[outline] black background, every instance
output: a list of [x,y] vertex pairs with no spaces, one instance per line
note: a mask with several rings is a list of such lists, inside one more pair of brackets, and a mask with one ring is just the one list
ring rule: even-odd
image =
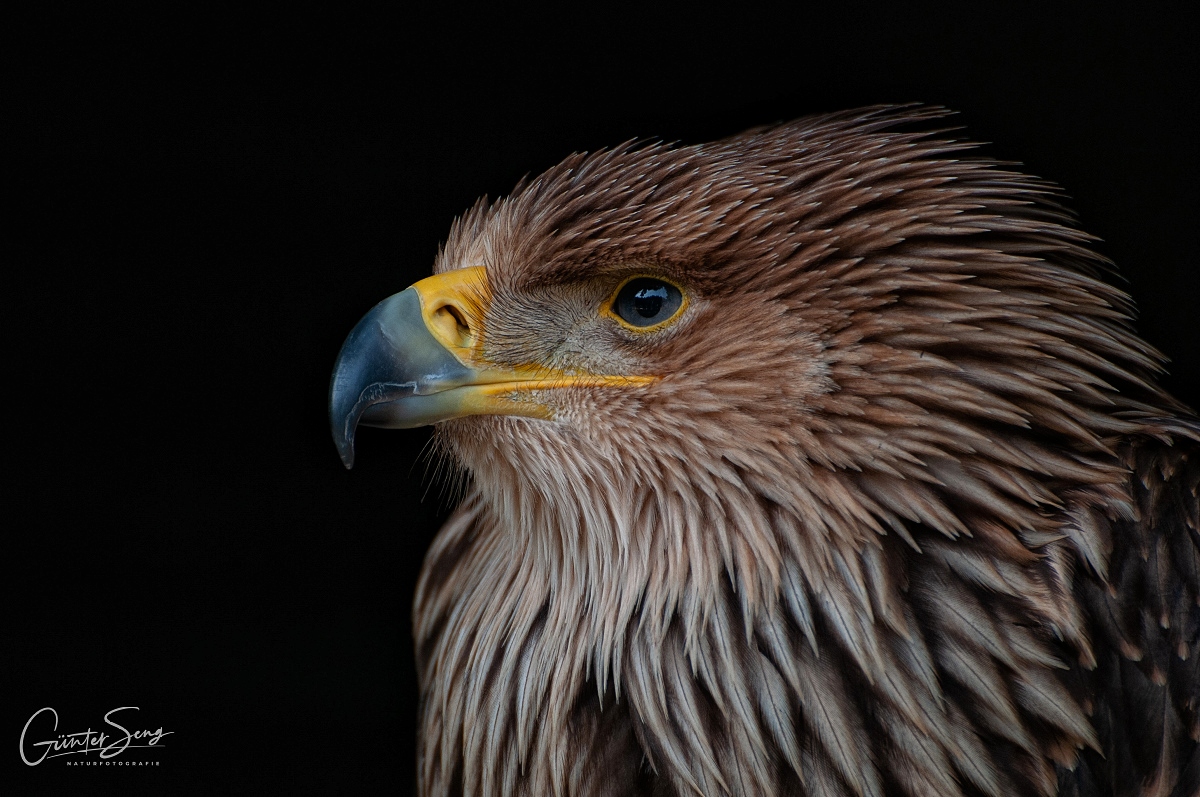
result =
[[[310,17],[58,15],[16,29],[24,47],[9,67],[17,97],[6,220],[7,464],[1,737],[5,793],[408,794],[413,772],[416,697],[408,612],[422,555],[446,510],[420,456],[429,432],[362,432],[356,469],[344,472],[329,438],[324,402],[330,368],[344,335],[371,305],[426,274],[451,220],[483,193],[495,197],[571,153],[644,137],[697,143],[768,122],[867,104],[916,101],[947,105],[986,152],[1064,185],[1085,226],[1119,267],[1142,311],[1139,330],[1173,359],[1167,385],[1193,407],[1200,397],[1200,338],[1196,330],[1196,25],[1165,10],[1083,18],[1031,4],[1002,4],[984,13],[957,3],[911,11],[852,4],[835,18],[767,13],[736,3],[721,15],[593,7],[570,18],[461,8],[434,18],[329,15]],[[25,767],[13,749],[26,718],[43,705],[58,709],[62,731],[99,729],[109,708],[138,705],[145,726],[173,731],[161,752],[124,758],[162,762],[154,768]]]

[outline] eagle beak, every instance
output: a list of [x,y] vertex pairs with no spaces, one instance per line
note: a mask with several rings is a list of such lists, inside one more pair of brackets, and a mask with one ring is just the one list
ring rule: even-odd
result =
[[358,322],[344,343],[335,363],[330,389],[330,414],[333,438],[345,467],[353,467],[355,431],[359,424],[389,428],[411,428],[469,415],[498,414],[550,419],[554,412],[530,392],[553,388],[638,383],[644,378],[571,374],[536,365],[520,366],[489,364],[482,355],[483,321],[492,298],[484,268],[472,267],[443,273],[423,280],[379,303]]
[[487,281],[482,268],[472,268],[427,278],[379,303],[358,322],[345,341],[335,363],[330,389],[330,418],[335,443],[345,467],[353,467],[355,431],[359,424],[388,428],[414,428],[470,413],[471,393],[458,388],[491,383],[498,375],[511,382],[511,375],[489,374],[474,366],[473,335],[466,318],[479,316],[478,309],[488,301]]

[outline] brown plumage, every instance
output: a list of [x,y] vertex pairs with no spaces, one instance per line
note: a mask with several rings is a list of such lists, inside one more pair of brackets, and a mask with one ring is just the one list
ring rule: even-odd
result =
[[[1200,423],[1153,382],[1163,358],[1133,333],[1131,300],[1103,280],[1109,267],[1061,207],[1054,187],[971,153],[974,146],[927,130],[939,109],[875,108],[803,120],[700,146],[632,145],[568,159],[490,207],[482,203],[455,224],[434,271],[484,266],[491,301],[457,309],[488,365],[654,379],[534,389],[510,398],[547,407],[548,417],[472,413],[437,425],[437,450],[466,473],[463,501],[428,553],[414,608],[421,687],[419,782],[422,795],[811,795],[815,797],[1078,795],[1194,795],[1200,792],[1200,529]],[[677,321],[634,334],[601,312],[623,280],[640,273],[679,286],[688,301]]]

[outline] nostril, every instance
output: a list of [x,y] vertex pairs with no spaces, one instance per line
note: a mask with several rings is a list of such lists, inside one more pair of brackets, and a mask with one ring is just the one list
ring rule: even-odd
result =
[[470,348],[472,341],[471,328],[466,316],[462,309],[452,304],[447,303],[440,306],[433,312],[432,319],[439,335],[446,342],[459,347]]
[[444,305],[442,310],[449,313],[452,317],[460,333],[465,335],[469,333],[470,328],[461,310],[453,305]]

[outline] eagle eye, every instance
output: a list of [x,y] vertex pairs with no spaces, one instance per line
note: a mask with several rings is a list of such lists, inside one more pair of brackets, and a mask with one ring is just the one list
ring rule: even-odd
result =
[[656,278],[644,277],[637,277],[625,283],[618,291],[612,303],[612,311],[621,321],[632,327],[642,329],[659,325],[675,317],[683,306],[684,298],[679,288]]

